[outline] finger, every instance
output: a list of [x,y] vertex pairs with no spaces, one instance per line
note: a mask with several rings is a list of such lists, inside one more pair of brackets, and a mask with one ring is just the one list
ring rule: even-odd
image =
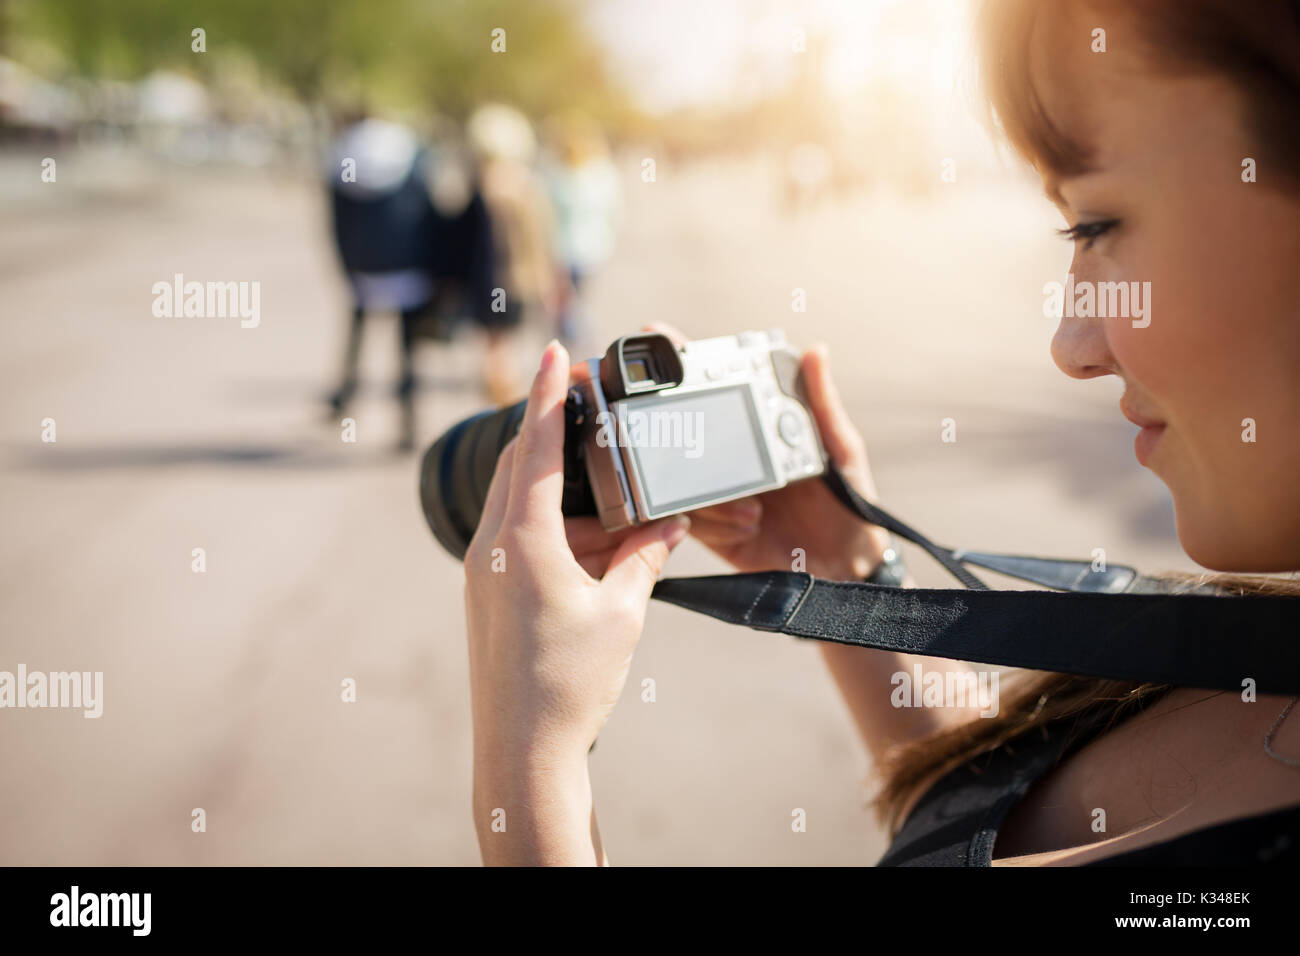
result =
[[489,487],[482,514],[474,537],[490,541],[495,539],[501,527],[506,509],[514,461],[517,439],[511,439],[499,455]]
[[759,533],[759,527],[755,525],[739,525],[700,518],[697,514],[693,514],[690,532],[693,537],[711,547],[729,547],[745,543],[754,539]]
[[538,371],[531,386],[524,417],[519,432],[505,518],[507,522],[547,534],[563,535],[561,504],[563,489],[564,442],[565,432],[564,407],[568,387],[569,361],[566,349],[553,339],[544,350]]
[[635,531],[635,526],[612,532],[605,531],[598,518],[593,516],[567,517],[565,523],[566,536],[570,549],[576,557],[595,551],[612,550]]
[[603,583],[642,605],[646,602],[671,550],[684,539],[690,528],[690,519],[682,514],[671,518],[640,527],[618,547],[603,578]]
[[830,374],[828,350],[825,345],[818,345],[806,350],[801,361],[802,377],[809,404],[831,460],[842,469],[848,467],[861,468],[866,466],[865,444],[845,409]]
[[689,340],[687,336],[678,328],[670,324],[662,322],[651,322],[642,327],[642,331],[647,332],[663,334],[673,341],[674,345],[679,348],[683,347]]
[[691,516],[693,522],[708,521],[746,526],[759,524],[764,509],[758,496],[750,496],[692,511]]

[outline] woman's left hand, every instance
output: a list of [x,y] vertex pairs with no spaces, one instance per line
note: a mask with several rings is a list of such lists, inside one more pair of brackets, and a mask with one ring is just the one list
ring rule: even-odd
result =
[[536,798],[548,772],[574,771],[585,756],[620,695],[644,621],[649,595],[671,549],[686,535],[690,521],[681,516],[607,535],[595,518],[565,519],[560,508],[563,486],[564,407],[569,381],[569,360],[564,348],[554,341],[547,348],[532,386],[520,432],[499,457],[479,525],[465,556],[467,617],[475,750],[475,795],[491,802],[509,791],[521,799]]

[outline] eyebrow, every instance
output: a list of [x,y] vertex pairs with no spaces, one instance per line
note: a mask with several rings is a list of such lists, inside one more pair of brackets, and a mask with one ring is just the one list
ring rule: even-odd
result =
[[1068,183],[1088,176],[1097,175],[1105,171],[1101,165],[1089,160],[1086,165],[1067,171],[1052,169],[1045,171],[1039,170],[1043,181],[1043,190],[1048,199],[1058,206],[1069,205],[1062,193],[1062,187]]
[[1049,200],[1058,207],[1068,205],[1061,192],[1061,186],[1063,182],[1073,177],[1061,175],[1052,171],[1043,176],[1043,190]]
[[1021,77],[1019,95],[1013,95],[1009,89],[1004,89],[1001,102],[995,102],[995,109],[1001,119],[1003,132],[1013,149],[1031,164],[1042,178],[1046,196],[1058,206],[1065,203],[1060,189],[1065,182],[1097,171],[1096,146],[1065,117],[1059,119],[1050,112],[1027,74]]

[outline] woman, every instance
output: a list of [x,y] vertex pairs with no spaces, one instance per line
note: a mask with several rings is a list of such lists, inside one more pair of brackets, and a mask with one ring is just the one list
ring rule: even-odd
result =
[[[1030,0],[990,0],[982,10],[983,67],[993,111],[1013,146],[1034,164],[1067,222],[1075,282],[1150,281],[1156,307],[1149,321],[1064,317],[1051,346],[1054,361],[1071,378],[1117,375],[1126,385],[1120,411],[1141,429],[1135,453],[1172,491],[1181,544],[1193,560],[1217,571],[1287,573],[1300,568],[1300,445],[1293,440],[1300,415],[1300,142],[1300,10],[1293,0],[1241,5],[1228,0],[1155,0],[1051,4]],[[1034,673],[992,720],[949,709],[896,709],[889,703],[890,676],[915,660],[877,651],[823,643],[822,651],[885,783],[877,804],[897,835],[883,862],[967,865],[1121,862],[1268,862],[1300,845],[1300,717],[1285,721],[1293,701]],[[485,862],[599,863],[605,860],[592,808],[585,754],[621,691],[655,577],[688,529],[741,571],[786,567],[792,546],[806,548],[809,572],[828,578],[859,579],[880,564],[887,541],[880,529],[849,525],[828,490],[813,481],[607,537],[590,519],[564,521],[560,513],[562,414],[568,359],[554,343],[544,352],[520,435],[503,453],[466,566],[475,753],[475,812]],[[835,395],[824,349],[805,354],[802,372],[829,454],[866,496],[875,496],[864,446]],[[1299,591],[1293,580],[1231,577],[1223,582],[1252,591]],[[490,573],[492,548],[511,554],[511,574]],[[493,832],[495,808],[511,808],[507,833]],[[1244,419],[1254,420],[1256,441],[1243,441]],[[952,662],[922,661],[925,668],[952,669]],[[1092,52],[1103,28],[1106,52]]]
[[544,186],[533,169],[537,146],[531,123],[521,112],[498,103],[479,107],[466,122],[466,135],[474,160],[475,193],[467,213],[474,223],[470,261],[472,310],[476,320],[488,335],[482,380],[494,404],[509,404],[518,400],[523,389],[513,367],[510,342],[529,311],[541,310],[548,318],[557,311],[556,264],[550,237],[552,216]]

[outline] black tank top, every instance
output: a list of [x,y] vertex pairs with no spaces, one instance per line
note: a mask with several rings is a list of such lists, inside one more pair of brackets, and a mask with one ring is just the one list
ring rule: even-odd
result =
[[[998,830],[1010,810],[1048,769],[1101,733],[1108,715],[1098,714],[1088,718],[1064,718],[1020,736],[954,770],[935,783],[917,803],[880,862],[879,866],[931,866],[990,867]],[[1231,821],[1083,865],[1088,866],[1143,865],[1244,865],[1300,863],[1300,805]]]

